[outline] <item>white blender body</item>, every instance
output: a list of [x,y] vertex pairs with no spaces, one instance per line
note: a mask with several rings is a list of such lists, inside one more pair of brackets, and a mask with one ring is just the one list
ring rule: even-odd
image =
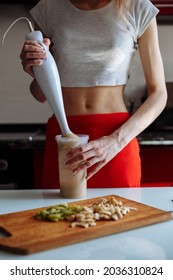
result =
[[26,35],[26,40],[31,40],[36,42],[43,46],[44,49],[46,53],[46,58],[44,59],[42,64],[40,65],[33,66],[33,70],[36,79],[49,104],[56,117],[61,129],[62,136],[67,136],[73,134],[69,129],[65,113],[63,100],[60,80],[58,70],[55,61],[48,48],[43,42],[43,37],[41,32],[39,31],[32,31]]

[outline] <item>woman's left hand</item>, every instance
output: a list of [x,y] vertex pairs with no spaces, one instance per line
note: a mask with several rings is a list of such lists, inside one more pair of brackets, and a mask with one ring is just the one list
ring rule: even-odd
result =
[[[105,136],[100,138],[96,140],[91,141],[85,145],[76,147],[69,151],[67,154],[66,166],[75,174],[84,169],[92,167],[88,173],[87,175],[87,179],[89,179],[113,158],[121,149],[117,139],[114,137],[110,135],[111,136]],[[76,166],[77,163],[77,168],[74,169],[74,165]]]

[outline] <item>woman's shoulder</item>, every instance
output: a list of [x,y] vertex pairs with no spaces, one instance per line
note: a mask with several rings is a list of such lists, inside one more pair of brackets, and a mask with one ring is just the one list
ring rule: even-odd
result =
[[153,18],[157,15],[159,11],[150,0],[131,0],[130,2],[129,0],[130,8],[129,6],[128,21],[129,23],[133,28],[135,34],[136,40],[142,35],[150,23]]
[[133,10],[137,13],[141,13],[143,11],[151,10],[155,9],[153,10],[158,10],[150,0],[133,0],[129,1],[129,2],[132,7],[132,11]]

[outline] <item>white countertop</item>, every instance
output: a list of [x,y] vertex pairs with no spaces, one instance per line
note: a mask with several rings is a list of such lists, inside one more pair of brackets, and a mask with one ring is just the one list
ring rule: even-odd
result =
[[[0,252],[0,260],[60,260],[138,260],[173,260],[173,220],[132,230],[125,232],[104,237],[67,246],[30,255],[18,255],[1,251]],[[36,208],[67,202],[74,201],[60,198],[58,190],[7,190],[5,191],[0,191],[0,214],[3,214]],[[173,188],[169,187],[158,187],[153,188],[138,188],[96,189],[88,189],[87,198],[114,194],[120,196],[146,204],[167,211],[173,211]]]

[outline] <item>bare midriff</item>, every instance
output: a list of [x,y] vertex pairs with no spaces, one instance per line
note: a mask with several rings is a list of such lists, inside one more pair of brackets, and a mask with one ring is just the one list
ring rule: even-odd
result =
[[124,102],[123,91],[124,93],[124,85],[121,86],[105,86],[87,87],[83,87],[71,88],[63,87],[62,89],[65,111],[67,116],[73,115],[92,114],[98,114],[122,112],[128,112]]

